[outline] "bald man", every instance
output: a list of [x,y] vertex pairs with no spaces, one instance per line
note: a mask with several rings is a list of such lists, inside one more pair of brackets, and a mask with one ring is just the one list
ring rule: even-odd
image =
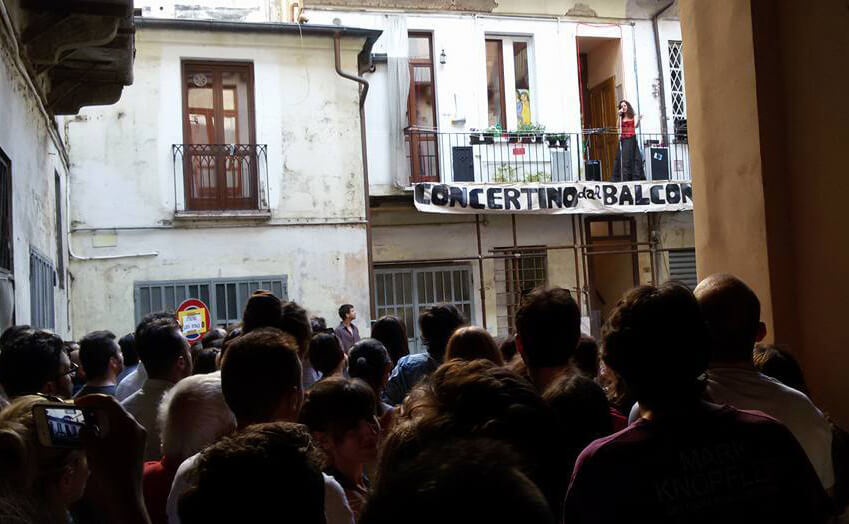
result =
[[710,365],[707,374],[708,378],[707,395],[714,402],[730,405],[739,409],[760,411],[782,422],[793,434],[802,446],[826,490],[834,487],[834,473],[832,459],[832,431],[829,423],[806,395],[758,372],[754,367],[752,357],[754,345],[766,336],[766,325],[760,320],[760,303],[756,295],[742,280],[728,274],[715,274],[704,279],[696,288],[695,293],[713,340]]

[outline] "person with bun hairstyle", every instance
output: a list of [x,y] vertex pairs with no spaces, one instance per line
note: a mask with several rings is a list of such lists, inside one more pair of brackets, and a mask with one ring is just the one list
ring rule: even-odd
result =
[[[372,338],[367,338],[359,341],[352,347],[348,359],[348,375],[353,379],[360,379],[371,387],[378,399],[387,383],[392,366],[387,350],[381,342]],[[376,404],[376,414],[385,433],[391,427],[394,416],[394,409],[391,405],[379,400]]]

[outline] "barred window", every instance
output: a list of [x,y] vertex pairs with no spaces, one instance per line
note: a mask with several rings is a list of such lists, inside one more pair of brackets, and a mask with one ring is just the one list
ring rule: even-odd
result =
[[536,287],[547,285],[547,256],[545,248],[527,247],[525,248],[496,248],[495,253],[505,255],[519,255],[514,257],[499,259],[496,265],[496,301],[498,316],[498,335],[502,336],[515,332],[515,315],[522,298]]
[[672,104],[672,115],[673,119],[686,119],[686,114],[685,82],[684,78],[682,41],[669,41],[670,88]]
[[136,324],[148,313],[166,310],[175,310],[185,299],[194,298],[203,301],[210,309],[211,324],[218,326],[224,326],[241,321],[244,305],[252,293],[259,289],[269,290],[282,300],[288,300],[287,275],[259,277],[202,279],[198,280],[183,280],[136,282],[134,286],[135,316]]
[[55,280],[55,272],[53,264],[50,259],[31,248],[30,255],[30,298],[31,316],[30,323],[34,328],[55,330],[54,292]]

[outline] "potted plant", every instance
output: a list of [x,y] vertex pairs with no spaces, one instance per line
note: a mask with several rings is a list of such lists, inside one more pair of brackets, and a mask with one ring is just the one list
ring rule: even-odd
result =
[[564,133],[558,133],[554,134],[547,134],[546,139],[548,143],[550,148],[564,147],[565,148],[568,141],[568,136]]
[[501,164],[496,170],[494,180],[496,183],[500,183],[517,182],[518,178],[517,172],[515,168],[508,164]]
[[541,143],[543,139],[543,134],[546,126],[536,123],[534,124],[521,124],[519,125],[517,134],[520,136],[523,143]]

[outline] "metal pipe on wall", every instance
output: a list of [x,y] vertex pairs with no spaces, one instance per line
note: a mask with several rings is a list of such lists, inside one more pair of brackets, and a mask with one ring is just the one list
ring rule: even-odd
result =
[[485,330],[487,327],[486,306],[485,301],[485,289],[483,271],[483,260],[481,236],[480,223],[480,215],[476,213],[475,217],[478,258],[479,280],[480,288],[479,288],[481,304],[482,325]]
[[367,293],[369,300],[370,319],[375,320],[376,312],[375,302],[372,290],[374,283],[374,270],[372,244],[371,217],[369,191],[367,144],[365,113],[364,107],[369,88],[369,82],[364,78],[346,73],[341,68],[340,32],[335,32],[334,37],[334,60],[336,73],[342,77],[357,82],[360,86],[359,99],[360,126],[363,169],[363,184],[366,227],[367,267],[368,271]]

